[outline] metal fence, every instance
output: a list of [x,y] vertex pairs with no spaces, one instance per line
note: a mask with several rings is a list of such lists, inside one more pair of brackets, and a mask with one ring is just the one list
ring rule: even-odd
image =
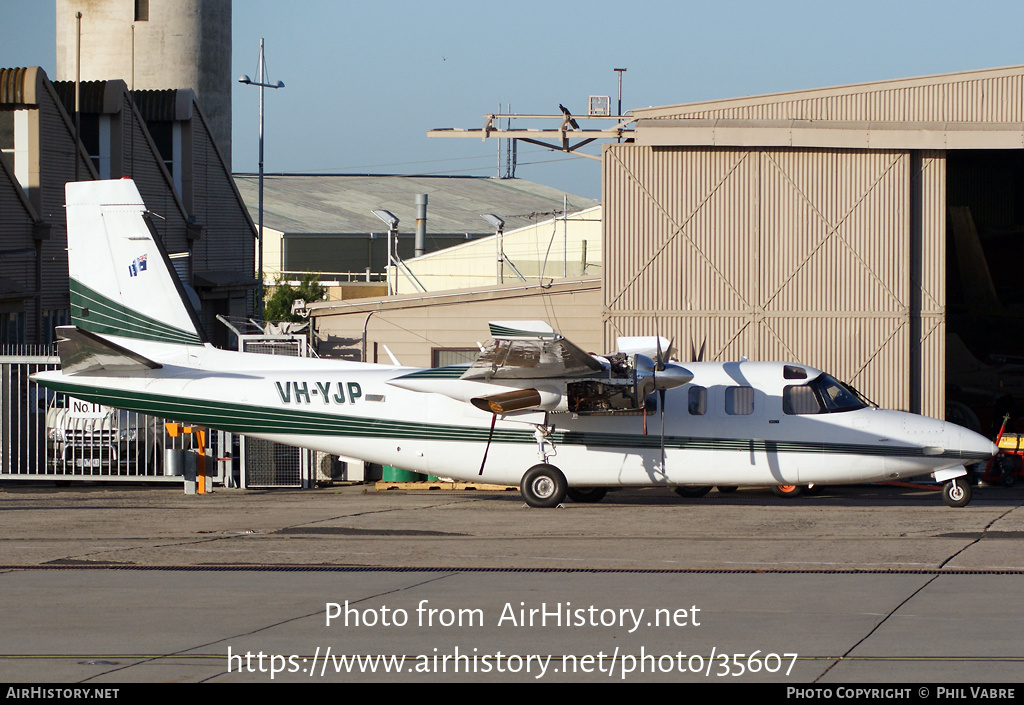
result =
[[[0,358],[0,479],[69,481],[73,480],[112,481],[122,480],[182,483],[182,477],[165,474],[165,451],[169,449],[191,449],[193,436],[170,437],[162,420],[136,413],[97,405],[46,389],[30,379],[32,373],[59,368],[59,358],[30,349],[23,354],[11,354],[10,348]],[[230,475],[230,464],[223,460],[230,455],[230,444],[222,451],[225,435],[211,433],[209,454],[220,460],[207,473],[222,483],[226,474]]]
[[[59,368],[60,362],[51,347],[39,347],[0,348],[0,480],[105,481],[183,482],[178,464],[166,462],[167,450],[193,449],[194,436],[170,436],[163,420],[129,411],[113,409],[48,390],[30,379],[32,373]],[[333,456],[268,441],[214,431],[208,434],[207,474],[215,482],[234,487],[236,475],[240,475],[242,487],[311,487],[317,482],[343,478],[346,465]],[[306,356],[306,342],[300,337],[239,335],[242,351],[292,356]]]
[[[246,488],[293,487],[310,487],[313,483],[311,472],[313,451],[264,440],[241,436],[242,486]],[[275,336],[239,334],[239,348],[242,352],[281,355],[291,357],[306,357],[308,350],[304,338],[295,336]]]

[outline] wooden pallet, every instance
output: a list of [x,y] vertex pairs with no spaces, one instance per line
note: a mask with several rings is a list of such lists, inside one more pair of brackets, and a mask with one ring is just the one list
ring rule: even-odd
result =
[[480,483],[437,481],[432,482],[424,481],[403,482],[387,481],[380,480],[375,483],[375,489],[379,491],[396,490],[419,491],[451,491],[455,490],[466,491],[520,491],[517,486]]

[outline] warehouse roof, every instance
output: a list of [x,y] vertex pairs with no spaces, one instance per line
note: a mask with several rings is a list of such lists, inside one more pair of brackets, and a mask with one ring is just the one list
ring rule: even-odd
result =
[[1021,149],[1024,145],[1024,66],[1000,68],[885,81],[635,110],[635,143],[649,146],[690,146],[884,149]]
[[[385,232],[385,226],[370,211],[374,209],[389,209],[400,221],[399,232],[413,232],[416,218],[415,195],[428,194],[427,233],[457,233],[492,234],[493,228],[479,216],[490,212],[504,219],[506,231],[526,226],[561,212],[565,194],[570,212],[598,205],[597,201],[525,180],[462,176],[335,175],[272,174],[264,176],[264,226],[281,232],[310,234]],[[234,178],[254,221],[258,219],[258,176],[253,174],[236,174]]]
[[853,84],[637,109],[630,111],[638,120],[683,118],[726,119],[950,122],[1024,122],[1024,110],[1020,94],[1024,65],[1013,66]]

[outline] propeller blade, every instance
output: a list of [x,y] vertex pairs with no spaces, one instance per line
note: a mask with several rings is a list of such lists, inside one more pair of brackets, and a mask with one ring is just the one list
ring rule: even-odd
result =
[[661,418],[661,437],[660,441],[662,462],[662,472],[666,472],[665,430],[665,413],[666,393],[666,389],[659,389],[659,403]]

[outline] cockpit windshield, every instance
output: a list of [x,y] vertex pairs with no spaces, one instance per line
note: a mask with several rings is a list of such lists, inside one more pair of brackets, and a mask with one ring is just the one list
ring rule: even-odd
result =
[[853,389],[827,374],[823,373],[806,385],[794,385],[786,386],[783,391],[783,410],[787,415],[833,413],[851,411],[867,407],[870,403]]
[[829,375],[823,374],[812,382],[820,392],[828,411],[833,412],[847,411],[864,408],[865,404],[843,384]]

